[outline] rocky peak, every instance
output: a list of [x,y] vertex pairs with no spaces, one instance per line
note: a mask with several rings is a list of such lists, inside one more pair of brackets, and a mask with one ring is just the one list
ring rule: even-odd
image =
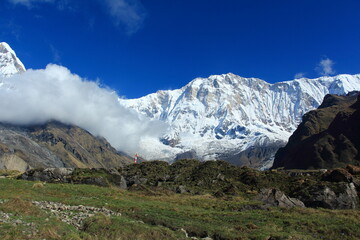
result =
[[26,71],[26,70],[22,62],[17,58],[16,54],[12,48],[6,43],[1,41],[0,46],[0,76],[7,77],[12,76],[12,75]]

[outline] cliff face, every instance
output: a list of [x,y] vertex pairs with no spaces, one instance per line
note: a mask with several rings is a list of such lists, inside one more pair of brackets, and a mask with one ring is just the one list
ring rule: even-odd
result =
[[78,127],[64,124],[52,121],[42,125],[24,127],[2,124],[0,124],[0,169],[7,169],[23,171],[32,168],[61,167],[100,168],[108,168],[121,167],[132,162],[129,156],[118,153],[105,139],[95,137],[88,132]]
[[323,102],[316,111],[314,110],[304,115],[302,122],[294,133],[290,138],[288,144],[277,152],[275,158],[273,168],[283,167],[287,169],[310,169],[342,167],[348,164],[360,165],[360,97],[359,93],[354,93],[346,96],[326,95]]

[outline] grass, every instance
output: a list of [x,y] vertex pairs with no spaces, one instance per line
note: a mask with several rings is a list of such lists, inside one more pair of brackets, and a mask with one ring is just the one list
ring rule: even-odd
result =
[[[0,179],[0,199],[9,199],[0,205],[0,211],[13,214],[10,216],[15,219],[20,218],[27,223],[34,223],[35,225],[31,231],[35,233],[29,238],[29,227],[21,225],[0,224],[0,239],[85,239],[93,240],[100,239],[185,239],[185,234],[181,229],[185,229],[189,236],[202,237],[211,237],[215,239],[280,239],[360,239],[360,211],[356,210],[295,209],[272,208],[265,210],[256,209],[257,203],[252,201],[246,196],[229,196],[222,198],[216,198],[211,195],[198,195],[176,194],[150,195],[140,191],[126,191],[111,187],[101,187],[88,185],[56,184],[46,184],[41,188],[33,188],[34,182],[11,179]],[[58,220],[45,211],[38,209],[30,203],[31,200],[60,202],[71,205],[85,205],[97,207],[105,207],[122,213],[122,217],[107,217],[103,215],[97,215],[86,220],[83,229],[79,230]],[[254,210],[246,210],[249,205],[254,207]]]

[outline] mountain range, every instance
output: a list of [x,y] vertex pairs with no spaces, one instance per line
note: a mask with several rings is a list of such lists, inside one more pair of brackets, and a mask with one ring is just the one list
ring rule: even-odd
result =
[[[125,99],[119,98],[119,104],[135,111],[144,118],[165,122],[168,127],[161,138],[161,143],[156,139],[143,139],[139,152],[143,158],[150,160],[161,160],[172,161],[183,158],[194,158],[202,160],[221,159],[237,165],[244,165],[262,169],[271,168],[276,150],[285,145],[291,135],[296,129],[305,113],[318,107],[326,94],[337,94],[342,95],[355,90],[360,90],[360,75],[350,75],[344,74],[331,77],[327,76],[314,79],[303,78],[271,84],[257,78],[244,78],[231,73],[219,75],[214,75],[207,78],[196,78],[182,88],[174,90],[161,91],[136,99]],[[25,71],[25,67],[7,43],[0,43],[0,76],[5,77]],[[117,149],[126,153],[128,149]],[[0,88],[3,84],[0,77]]]
[[216,75],[205,78],[196,78],[188,84],[180,89],[156,92],[138,99],[120,99],[122,104],[152,119],[156,119],[167,122],[170,126],[167,132],[162,138],[163,143],[172,147],[173,151],[156,149],[152,156],[147,157],[151,159],[160,159],[195,158],[203,160],[222,159],[238,165],[245,165],[262,169],[271,167],[274,156],[279,147],[284,146],[301,121],[303,114],[319,106],[326,94],[343,94],[360,89],[360,75],[340,75],[332,77],[327,76],[314,79],[304,78],[271,84],[257,78],[244,78],[230,73],[221,75]]

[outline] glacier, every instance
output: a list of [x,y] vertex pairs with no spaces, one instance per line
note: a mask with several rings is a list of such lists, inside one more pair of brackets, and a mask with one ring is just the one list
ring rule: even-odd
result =
[[[230,73],[219,75],[213,75],[207,78],[196,78],[184,87],[174,90],[161,91],[136,99],[119,99],[120,104],[133,109],[149,118],[164,121],[171,126],[161,140],[167,147],[157,146],[152,153],[144,157],[149,159],[172,160],[183,157],[194,157],[202,160],[219,159],[226,160],[238,165],[245,165],[262,169],[271,167],[274,155],[277,149],[285,144],[301,120],[303,114],[318,107],[326,94],[343,94],[360,89],[360,74],[354,75],[345,74],[334,76],[325,76],[313,79],[303,78],[271,84],[257,78],[245,78]],[[152,143],[147,141],[146,146],[151,147]]]

